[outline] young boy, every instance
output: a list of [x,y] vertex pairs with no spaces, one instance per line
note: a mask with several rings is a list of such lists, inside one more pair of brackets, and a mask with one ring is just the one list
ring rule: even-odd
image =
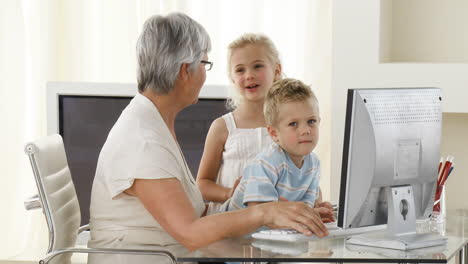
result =
[[[320,121],[318,101],[311,89],[299,80],[289,79],[284,79],[274,83],[266,97],[264,105],[264,112],[268,131],[274,142],[268,149],[258,154],[255,160],[244,169],[241,182],[226,205],[229,211],[243,208],[265,202],[286,200],[293,201],[302,201],[313,207],[327,207],[331,209],[330,203],[321,201],[321,192],[319,187],[320,169],[320,162],[317,156],[312,152],[317,144],[319,136],[319,125]],[[333,221],[333,218],[326,221]]]

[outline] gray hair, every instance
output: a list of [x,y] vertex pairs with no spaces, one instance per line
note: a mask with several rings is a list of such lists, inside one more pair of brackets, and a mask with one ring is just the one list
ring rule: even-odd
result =
[[137,43],[137,54],[138,68],[137,73],[138,89],[141,93],[147,89],[151,89],[157,94],[166,94],[171,91],[179,74],[180,68],[183,63],[190,63],[189,70],[193,70],[195,67],[211,49],[211,44],[209,36],[205,29],[197,22],[185,14],[179,13],[172,13],[166,16],[156,15],[151,17],[145,22]]

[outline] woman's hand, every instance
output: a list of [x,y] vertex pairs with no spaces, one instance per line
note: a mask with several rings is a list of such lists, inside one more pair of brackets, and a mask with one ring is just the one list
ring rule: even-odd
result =
[[305,203],[301,202],[273,202],[267,203],[257,206],[259,209],[264,210],[263,215],[264,224],[271,228],[292,228],[306,235],[310,235],[314,234],[320,237],[328,236],[328,232],[321,219],[324,218],[333,218],[333,211],[324,207],[316,208],[312,208]]

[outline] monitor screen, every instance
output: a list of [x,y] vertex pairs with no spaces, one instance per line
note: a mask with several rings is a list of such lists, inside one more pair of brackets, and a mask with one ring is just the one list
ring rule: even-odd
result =
[[344,139],[338,222],[339,227],[350,228],[386,224],[390,205],[386,197],[386,192],[390,187],[401,186],[411,186],[414,199],[414,204],[413,208],[416,219],[426,218],[431,214],[437,178],[437,172],[440,155],[440,143],[442,116],[441,107],[441,90],[436,88],[384,88],[380,89],[352,89],[348,91]]
[[[63,138],[65,148],[72,177],[76,189],[82,215],[81,225],[89,223],[89,215],[90,195],[99,154],[110,130],[122,112],[133,97],[110,96],[59,95],[59,118],[58,122],[59,132]],[[187,107],[179,113],[176,119],[175,128],[178,140],[193,176],[196,177],[200,160],[202,155],[207,132],[213,120],[227,112],[224,99],[205,99],[201,98],[197,104]]]

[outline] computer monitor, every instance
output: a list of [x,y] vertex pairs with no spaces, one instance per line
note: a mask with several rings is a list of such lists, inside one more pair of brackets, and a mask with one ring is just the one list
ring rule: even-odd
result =
[[[387,224],[387,237],[416,233],[416,219],[428,218],[432,211],[438,169],[442,118],[441,103],[442,99],[440,88],[382,88],[380,89],[348,89],[342,167],[338,221],[338,226],[345,228],[353,228]],[[413,244],[403,249],[419,247],[424,244]],[[373,241],[366,245],[378,245]],[[429,239],[420,237],[415,240]],[[445,241],[438,240],[437,244]],[[385,244],[381,247],[390,247]]]
[[[136,84],[75,83],[49,83],[48,88],[48,118],[49,134],[58,133],[62,136],[72,177],[81,209],[81,225],[89,223],[89,210],[91,190],[99,154],[110,130],[124,109],[137,92]],[[202,87],[202,92],[198,103],[188,107],[181,111],[176,118],[175,127],[178,140],[192,174],[196,178],[207,132],[213,120],[227,112],[225,101],[224,87],[214,86]]]

